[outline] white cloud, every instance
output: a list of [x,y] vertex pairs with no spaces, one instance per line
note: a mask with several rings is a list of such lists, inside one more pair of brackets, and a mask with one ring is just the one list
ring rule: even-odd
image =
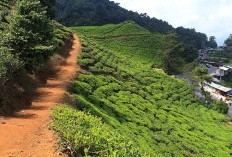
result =
[[149,16],[164,20],[168,22],[175,27],[182,26],[189,28],[195,28],[197,31],[205,33],[209,36],[213,35],[216,36],[219,45],[222,45],[224,41],[232,32],[232,0],[113,0],[116,2],[120,2],[121,6],[127,9],[139,12],[140,13],[147,13]]

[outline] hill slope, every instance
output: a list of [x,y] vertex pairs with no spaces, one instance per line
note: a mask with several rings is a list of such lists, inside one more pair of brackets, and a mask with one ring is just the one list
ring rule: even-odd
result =
[[75,27],[71,27],[72,29],[84,34],[90,37],[99,38],[108,37],[106,38],[113,37],[123,36],[128,35],[126,36],[133,35],[149,35],[151,34],[149,31],[142,27],[136,24],[135,22],[131,21],[127,21],[117,24],[109,24],[102,26],[97,27],[95,26],[85,26]]
[[167,72],[171,74],[180,73],[184,68],[184,67],[198,57],[198,53],[197,50],[180,42],[175,34],[170,34],[166,35],[157,33],[150,32],[132,21],[126,21],[119,24],[111,24],[100,26],[94,26],[72,27],[73,30],[86,35],[89,37],[93,38],[100,44],[104,46],[109,50],[121,55],[128,57],[138,63],[141,63],[150,67],[158,68],[162,68]]
[[[79,59],[79,65],[89,72],[79,75],[72,89],[77,107],[101,118],[103,122],[117,132],[133,141],[136,146],[142,151],[151,156],[160,156],[168,157],[174,156],[178,157],[185,156],[208,156],[215,157],[222,156],[229,157],[232,153],[231,147],[232,143],[232,128],[223,123],[228,119],[222,114],[209,108],[216,108],[216,104],[206,108],[204,103],[194,95],[192,88],[187,85],[183,82],[151,68],[149,60],[143,59],[140,60],[132,57],[132,53],[138,53],[135,51],[126,51],[126,45],[118,45],[115,49],[115,45],[107,44],[107,47],[98,40],[82,36],[82,53]],[[70,139],[68,134],[63,134],[66,128],[65,124],[59,124],[58,129],[64,139]],[[115,35],[115,30],[113,34],[105,33],[109,36],[101,35],[107,40],[113,40],[118,34]],[[74,121],[68,125],[70,130],[75,128],[71,125],[89,126],[82,122],[77,123]],[[70,117],[61,113],[61,118],[71,122]],[[76,30],[82,30],[88,34],[88,28],[76,28]],[[126,38],[128,43],[132,42],[133,38]],[[95,35],[98,34],[99,28],[97,26]],[[77,144],[74,137],[72,141],[68,141]],[[162,38],[156,41],[162,44]],[[83,135],[84,139],[88,139],[88,135]],[[129,36],[126,32],[123,36]],[[79,131],[75,130],[77,136]],[[76,151],[80,148],[75,147]],[[94,143],[88,149],[93,147]],[[92,31],[95,27],[91,27]],[[145,31],[143,35],[147,35]]]
[[155,17],[151,18],[146,13],[142,14],[138,14],[137,12],[130,11],[123,8],[119,6],[119,4],[112,1],[106,0],[68,0],[70,1],[62,0],[57,0],[55,7],[55,17],[57,21],[67,26],[91,26],[93,25],[98,26],[111,23],[116,24],[124,21],[131,20],[136,22],[136,23],[152,32],[160,33],[164,34],[173,33],[177,33],[179,38],[184,42],[188,44],[193,45],[199,49],[206,47],[207,37],[205,34],[197,32],[193,29],[187,29],[182,27],[174,28],[167,22],[162,20],[156,19]]
[[151,18],[144,14],[139,14],[132,11],[129,11],[121,7],[116,3],[112,1],[106,0],[68,0],[70,1],[62,0],[57,0],[56,3],[56,19],[63,24],[67,25],[68,26],[82,26],[89,25],[87,26],[96,25],[102,25],[110,23],[119,23],[128,20],[132,20],[136,22],[140,25],[150,30],[155,32],[166,33],[174,31],[174,28],[166,22],[155,18]]
[[101,26],[93,26],[73,27],[72,29],[77,32],[84,34],[89,37],[94,38],[99,44],[116,53],[119,55],[126,57],[130,57],[131,60],[137,62],[139,68],[140,67],[147,66],[152,67],[150,66],[159,67],[163,68],[163,55],[162,51],[164,51],[165,47],[163,44],[166,36],[161,34],[155,34],[150,32],[132,21],[126,21],[117,25],[113,24]]

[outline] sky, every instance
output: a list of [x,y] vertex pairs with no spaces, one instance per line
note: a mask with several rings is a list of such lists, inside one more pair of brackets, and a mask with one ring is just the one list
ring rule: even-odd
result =
[[112,1],[120,3],[120,6],[129,10],[137,11],[139,13],[147,13],[150,17],[154,17],[166,21],[174,27],[182,26],[186,28],[195,28],[196,31],[204,33],[208,36],[215,36],[217,42],[219,46],[223,45],[224,41],[228,38],[231,33],[232,35],[232,0],[114,0]]

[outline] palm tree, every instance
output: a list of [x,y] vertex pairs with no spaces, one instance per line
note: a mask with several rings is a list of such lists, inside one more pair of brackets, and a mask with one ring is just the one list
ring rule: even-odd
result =
[[200,84],[202,94],[203,94],[206,99],[207,95],[207,94],[205,90],[204,89],[204,81],[209,82],[213,81],[212,80],[212,78],[209,74],[208,76],[208,69],[204,68],[196,67],[195,69],[194,67],[193,74],[193,79]]

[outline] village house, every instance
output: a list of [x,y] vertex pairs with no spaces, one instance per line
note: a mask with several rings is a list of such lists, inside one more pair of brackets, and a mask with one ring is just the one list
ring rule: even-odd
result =
[[218,76],[222,77],[228,75],[230,70],[228,67],[222,66],[217,69],[215,74]]
[[221,66],[217,68],[215,72],[211,73],[212,76],[217,78],[221,80],[221,78],[226,76],[232,73],[232,67],[230,66],[229,66],[223,65],[225,66]]
[[204,85],[204,87],[205,91],[209,92],[211,95],[212,96],[216,99],[219,100],[226,102],[227,102],[232,95],[232,88],[228,88],[218,84],[214,83],[215,82],[209,83],[205,82]]
[[202,60],[208,60],[210,55],[212,54],[214,49],[210,49],[212,48],[208,49],[201,49],[198,51],[199,59]]

